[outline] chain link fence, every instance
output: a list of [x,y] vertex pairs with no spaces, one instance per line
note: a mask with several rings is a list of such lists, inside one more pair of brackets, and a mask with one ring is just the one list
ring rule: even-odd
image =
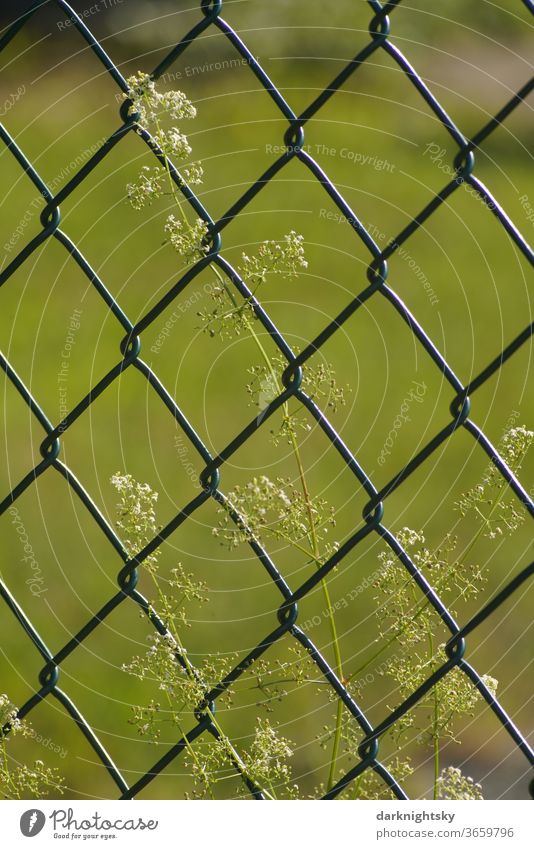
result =
[[[20,718],[28,716],[44,699],[56,699],[68,712],[114,781],[121,799],[135,798],[199,736],[219,734],[204,706],[216,709],[218,699],[247,668],[286,635],[304,647],[323,678],[363,730],[358,762],[323,797],[334,798],[361,774],[372,769],[398,800],[407,798],[404,788],[380,760],[381,736],[419,702],[451,670],[458,669],[471,681],[529,764],[534,765],[534,751],[467,657],[470,642],[488,617],[498,617],[502,604],[534,575],[534,563],[523,569],[467,622],[458,623],[386,524],[388,498],[447,441],[463,428],[487,456],[520,503],[534,516],[534,505],[527,491],[471,416],[474,394],[531,339],[532,323],[516,336],[468,384],[463,382],[387,280],[388,262],[453,194],[466,184],[485,202],[478,215],[494,216],[527,261],[533,264],[534,253],[516,225],[477,174],[476,152],[533,90],[534,80],[527,81],[473,137],[466,137],[395,42],[392,27],[400,0],[385,3],[369,0],[370,19],[367,44],[298,115],[249,49],[223,17],[222,0],[201,0],[198,21],[151,73],[155,80],[162,77],[199,36],[213,29],[222,34],[287,121],[282,153],[218,220],[214,220],[196,195],[172,168],[173,179],[194,213],[208,225],[209,250],[135,325],[61,226],[60,204],[72,195],[97,166],[136,127],[126,99],[120,109],[120,125],[54,195],[5,126],[0,125],[0,139],[45,200],[40,232],[24,245],[0,274],[0,285],[8,285],[13,274],[47,239],[55,239],[65,249],[69,262],[76,263],[124,331],[119,355],[106,374],[59,422],[50,421],[44,409],[3,354],[0,361],[6,377],[29,408],[42,433],[41,458],[1,501],[0,512],[5,512],[42,475],[60,474],[124,563],[117,576],[117,590],[66,644],[54,651],[49,648],[6,585],[0,582],[3,603],[2,628],[9,627],[9,610],[21,632],[39,651],[43,664],[33,696],[20,708]],[[313,575],[298,586],[290,587],[263,546],[253,538],[249,545],[279,593],[280,603],[272,629],[205,698],[197,712],[195,726],[130,786],[104,745],[60,684],[62,665],[119,605],[135,605],[147,613],[156,632],[166,634],[165,624],[137,588],[140,567],[150,554],[210,498],[223,505],[226,497],[220,487],[222,467],[257,430],[267,427],[272,415],[291,398],[301,402],[369,498],[358,527]],[[366,62],[383,51],[392,59],[447,133],[454,148],[450,179],[385,248],[380,246],[304,144],[306,125]],[[319,407],[301,387],[308,361],[364,303],[382,297],[408,327],[450,388],[450,420],[380,490]],[[445,661],[412,693],[374,725],[299,624],[298,604],[368,535],[377,535],[388,545],[443,622],[449,634]],[[297,355],[223,253],[223,230],[242,213],[256,196],[293,160],[315,177],[368,253],[367,279],[362,281],[361,290]],[[284,359],[283,392],[271,399],[260,417],[255,417],[214,457],[180,409],[180,397],[174,398],[142,358],[142,334],[211,262],[243,297],[250,300],[258,320]],[[134,557],[128,557],[124,545],[70,467],[61,458],[62,442],[68,443],[70,428],[126,369],[136,369],[161,400],[161,414],[172,416],[203,464],[200,492]],[[54,0],[123,94],[129,94],[125,79],[82,18],[63,0]],[[1,53],[43,4],[35,4],[0,37]],[[165,160],[150,135],[142,131],[139,138],[163,165]],[[244,776],[253,797],[262,798],[261,791]],[[530,13],[534,12],[531,0],[518,0]],[[232,520],[239,526],[242,518],[233,511]]]

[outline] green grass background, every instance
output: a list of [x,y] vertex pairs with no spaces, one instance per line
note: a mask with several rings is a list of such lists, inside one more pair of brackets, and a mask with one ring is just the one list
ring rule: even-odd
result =
[[[532,319],[527,263],[481,201],[460,188],[407,243],[405,257],[392,257],[388,279],[465,385]],[[406,77],[379,51],[333,96],[306,128],[306,144],[349,204],[382,245],[397,234],[449,179],[426,151],[431,143],[444,149],[440,161],[450,166],[455,152],[452,141]],[[450,387],[390,304],[376,294],[315,355],[334,365],[338,382],[351,388],[333,423],[379,489],[449,421]],[[1,120],[45,180],[58,191],[80,166],[69,165],[118,127],[117,89],[76,33],[59,29],[60,14],[47,9],[2,53],[2,102],[22,84],[26,92]],[[236,264],[264,239],[279,239],[292,228],[304,236],[309,267],[296,281],[269,280],[260,300],[290,344],[302,348],[365,286],[368,254],[348,224],[334,219],[335,208],[323,188],[303,165],[293,160],[223,232],[223,255]],[[52,422],[59,422],[58,374],[71,314],[82,311],[69,364],[67,402],[70,409],[120,358],[121,327],[63,247],[51,238],[19,268],[2,289],[1,346]],[[62,478],[49,469],[16,503],[42,572],[46,593],[35,599],[25,583],[30,574],[9,514],[2,515],[2,577],[53,652],[59,649],[115,591],[120,559]],[[117,498],[108,479],[120,469],[149,484],[160,493],[158,516],[163,525],[199,490],[190,471],[203,468],[193,448],[178,452],[174,422],[140,374],[129,368],[64,435],[61,456],[112,523]],[[176,82],[196,104],[199,117],[184,128],[206,173],[198,195],[214,219],[220,217],[273,160],[272,146],[282,145],[285,122],[248,67],[209,67],[235,56],[220,33],[210,29],[172,68]],[[165,204],[137,214],[125,203],[125,187],[148,159],[142,142],[131,133],[62,205],[62,225],[133,322],[142,317],[182,275],[181,262],[162,238]],[[432,19],[420,3],[394,13],[395,39],[468,137],[528,78],[526,10],[493,10],[480,33],[471,14],[451,3],[448,19]],[[142,352],[212,452],[218,453],[256,413],[245,388],[258,353],[246,337],[225,344],[200,332],[197,312],[211,303],[202,288],[213,279],[209,271],[195,279],[142,335]],[[274,627],[279,599],[262,567],[245,547],[230,555],[210,533],[218,514],[210,501],[170,537],[162,553],[162,571],[179,561],[209,586],[209,604],[191,610],[192,627],[184,637],[192,659],[214,652],[243,655]],[[226,14],[296,112],[304,108],[368,39],[366,4],[340,3],[325,17],[323,4],[258,4],[230,4]],[[177,739],[171,728],[158,747],[141,740],[128,722],[131,705],[155,694],[121,671],[121,665],[146,645],[147,626],[135,607],[126,602],[63,663],[60,680],[131,783]],[[474,522],[460,522],[453,502],[482,476],[488,458],[465,431],[457,432],[386,502],[385,522],[390,529],[421,528],[432,549],[451,531],[465,547],[477,532]],[[529,622],[533,596],[524,587],[469,638],[467,655],[479,671],[499,678],[502,703],[525,734],[532,728]],[[533,198],[530,105],[526,102],[477,151],[476,171],[528,239],[532,229],[522,197]],[[31,714],[36,732],[63,751],[55,753],[35,740],[13,745],[14,758],[45,757],[65,774],[69,797],[113,797],[117,790],[72,721],[50,698]],[[459,764],[483,785],[487,796],[525,797],[526,763],[488,708],[464,723],[461,746],[446,746],[442,763]],[[378,567],[379,540],[373,536],[356,548],[329,578],[347,674],[357,669],[377,650],[376,592],[370,586],[346,606],[342,601]],[[185,8],[143,19],[127,6],[88,22],[126,74],[150,69],[199,16]],[[305,796],[327,777],[328,755],[315,741],[335,709],[323,686],[288,687],[288,697],[272,706],[271,719],[294,744],[293,770]],[[336,509],[335,539],[344,540],[359,526],[366,496],[312,421],[301,446],[311,488]],[[526,345],[473,396],[472,417],[496,443],[510,417],[528,426],[530,347]],[[43,432],[11,385],[3,381],[2,498],[38,461]],[[0,689],[21,705],[34,691],[42,661],[6,608],[1,613]],[[1,149],[0,252],[5,266],[41,226],[34,214],[13,252],[3,248],[38,194],[7,149]],[[487,583],[475,604],[457,606],[461,623],[530,561],[530,537],[526,525],[509,542],[480,541],[470,557],[487,568]],[[220,486],[226,491],[260,473],[296,477],[295,462],[284,446],[273,447],[267,424],[224,465]],[[250,676],[219,719],[238,746],[246,746],[255,724],[259,694]],[[391,684],[371,666],[373,680],[363,690],[360,701],[370,720],[377,723],[399,699]],[[384,467],[377,459],[413,380],[425,383],[424,403],[414,404]],[[142,798],[179,798],[190,784],[178,759],[142,794]],[[297,587],[311,571],[291,550],[269,549],[291,587]],[[426,749],[409,744],[417,768],[408,788],[414,795],[426,794],[432,777]],[[324,605],[319,589],[300,605],[300,622],[320,615]],[[327,658],[334,660],[325,619],[309,633]],[[158,353],[150,350],[174,309],[181,316]],[[438,299],[433,305],[409,260],[419,265]],[[222,798],[236,795],[237,783],[229,776],[217,786]],[[285,656],[291,642],[287,637],[270,656]],[[532,466],[525,465],[523,481],[532,487]]]

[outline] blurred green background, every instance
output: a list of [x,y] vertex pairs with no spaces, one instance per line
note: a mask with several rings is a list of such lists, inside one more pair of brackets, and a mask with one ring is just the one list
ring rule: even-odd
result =
[[[383,52],[376,52],[306,126],[306,146],[380,245],[396,235],[446,183],[455,145],[404,74]],[[527,263],[481,200],[460,188],[390,261],[389,280],[465,385],[532,320]],[[379,489],[449,421],[450,387],[390,304],[377,295],[353,316],[313,358],[331,363],[348,399],[332,421]],[[60,190],[119,123],[117,88],[57,6],[47,3],[1,54],[1,120],[53,191]],[[54,424],[62,418],[58,379],[72,314],[78,309],[64,399],[70,410],[120,358],[121,327],[65,249],[51,238],[2,287],[1,347]],[[309,267],[296,281],[273,280],[263,289],[261,301],[290,344],[302,348],[366,285],[367,252],[308,169],[293,160],[223,232],[223,255],[236,265],[264,239],[279,239],[292,228],[304,236]],[[420,0],[392,15],[392,36],[467,137],[474,134],[529,77],[529,17],[524,4],[437,3],[431,13]],[[115,591],[120,559],[64,480],[49,469],[15,504],[42,572],[42,594],[34,596],[26,582],[30,574],[10,515],[1,516],[1,576],[52,650],[57,651]],[[198,117],[183,128],[205,170],[199,197],[216,220],[272,162],[286,125],[268,95],[218,30],[210,27],[173,66],[167,87],[183,89],[198,109]],[[129,368],[64,435],[61,456],[112,523],[117,497],[108,479],[120,469],[159,491],[158,519],[164,524],[197,493],[201,461],[140,373]],[[162,237],[166,204],[136,214],[125,202],[125,188],[148,160],[142,141],[130,133],[62,205],[62,226],[134,323],[178,280],[184,269]],[[257,412],[245,388],[258,353],[246,337],[225,344],[200,332],[197,312],[212,305],[204,289],[213,276],[205,271],[142,334],[142,357],[154,369],[211,451],[217,453]],[[367,41],[370,12],[366,3],[247,2],[225,4],[224,13],[296,112],[303,110]],[[213,536],[217,507],[208,501],[163,546],[162,570],[179,561],[208,585],[210,602],[191,612],[192,627],[184,637],[192,660],[214,652],[241,656],[275,627],[279,598],[259,563],[245,546],[230,555]],[[141,739],[128,721],[132,705],[157,695],[121,671],[121,665],[146,648],[147,625],[133,605],[123,604],[62,664],[61,681],[131,784],[177,739],[171,730],[158,747]],[[450,532],[466,547],[478,528],[471,520],[461,522],[453,502],[483,476],[488,457],[463,430],[445,443],[387,502],[384,521],[390,529],[421,528],[431,549]],[[100,2],[74,5],[125,75],[154,67],[201,15],[190,3]],[[531,619],[532,593],[524,586],[468,640],[467,656],[480,672],[497,677],[502,704],[525,734],[532,731]],[[527,238],[533,234],[532,103],[524,102],[476,153],[476,171]],[[73,722],[49,699],[30,715],[35,729],[47,745],[34,739],[13,743],[14,758],[42,758],[61,769],[71,798],[116,796],[116,788]],[[483,784],[486,797],[526,798],[526,762],[488,708],[458,728],[462,744],[444,746],[443,763],[456,764]],[[347,675],[377,651],[376,590],[353,591],[378,568],[379,540],[373,536],[356,548],[329,578]],[[305,796],[326,779],[329,758],[315,740],[335,710],[324,686],[289,686],[287,698],[273,705],[271,719],[294,744],[293,772]],[[365,495],[312,420],[301,445],[311,489],[335,507],[337,540],[344,541],[360,524]],[[531,348],[526,345],[473,396],[472,418],[495,443],[509,422],[532,424],[528,390]],[[0,213],[2,269],[40,229],[38,193],[4,146],[0,153],[3,192]],[[43,432],[9,382],[3,381],[2,497],[39,462]],[[0,615],[0,688],[19,706],[34,692],[42,661],[7,608]],[[461,623],[532,559],[527,524],[508,541],[480,540],[469,556],[487,569],[487,583],[475,604],[457,604]],[[294,460],[283,445],[274,448],[266,425],[224,465],[220,485],[225,492],[259,474],[296,477]],[[259,710],[251,676],[219,719],[238,746],[248,745]],[[359,701],[371,722],[380,722],[399,696],[373,666]],[[300,604],[300,620],[322,619],[308,633],[331,662],[333,657],[320,589]],[[179,759],[146,789],[140,798],[180,798],[190,784]],[[377,459],[414,380],[425,384],[423,403],[414,403],[384,466]],[[406,788],[417,797],[427,793],[432,777],[428,751],[409,743],[416,770]],[[311,572],[287,547],[269,548],[274,559],[293,589]],[[175,309],[180,315],[165,343],[151,350]],[[221,797],[236,795],[235,781],[219,784]],[[525,464],[521,481],[532,489],[532,464]],[[287,656],[288,637],[270,656]]]

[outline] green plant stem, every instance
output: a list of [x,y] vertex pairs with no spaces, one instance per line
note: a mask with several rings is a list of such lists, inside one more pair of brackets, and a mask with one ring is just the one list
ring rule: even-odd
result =
[[[365,670],[370,664],[384,653],[388,647],[406,632],[407,627],[398,630],[362,665],[347,676],[347,681],[353,680],[354,676]],[[420,603],[420,604],[411,618],[411,622],[415,621],[425,610],[430,604],[429,600],[425,597],[424,601]],[[408,585],[412,579],[409,579],[404,586]]]
[[[185,742],[186,747],[191,757],[199,768],[199,775],[200,773],[200,764],[197,755],[188,738],[173,708],[172,700],[169,693],[165,690],[170,709],[173,713],[173,720],[176,724]],[[150,572],[153,581],[157,591],[160,602],[164,602],[165,598],[156,576],[154,572]],[[183,656],[185,660],[185,654],[176,634],[173,634],[173,636],[179,646]],[[209,791],[211,797],[213,800],[213,796],[210,785]]]
[[[498,507],[504,496],[507,488],[503,486],[499,495],[490,510],[486,517],[478,507],[476,507],[476,512],[480,515],[482,522],[475,535],[464,551],[461,553],[462,560],[466,558],[488,525],[494,513]],[[525,450],[519,462],[519,466],[521,464],[527,452]]]
[[10,788],[15,788],[15,784],[12,779],[8,759],[6,740],[6,736],[2,732],[1,740],[0,763],[0,778],[4,786],[2,788],[2,793],[8,798],[15,798],[15,796],[11,797],[8,795]]
[[[215,716],[207,705],[205,710],[224,743],[225,747],[241,773],[250,781],[257,786],[266,797],[271,800],[275,799],[274,795],[258,784],[258,782],[249,773],[245,763],[219,724]],[[170,632],[175,641],[189,674],[194,677],[196,673],[196,671],[188,658],[176,629],[172,628]],[[177,723],[186,743],[186,747],[197,764],[199,765],[198,759],[194,750],[183,731]],[[164,594],[159,585],[156,575],[151,571],[151,575],[157,591],[160,602],[164,602],[165,598]]]
[[[317,567],[320,567],[320,552],[314,522],[311,497],[309,491],[297,439],[293,430],[290,425],[289,430],[290,439],[297,466],[300,482],[308,519],[310,542]],[[326,580],[322,578],[321,585],[327,609],[335,661],[335,671],[340,681],[345,685],[339,642],[332,604]],[[340,746],[343,714],[343,703],[341,699],[338,700],[333,748],[328,779],[328,790],[335,784],[335,769]],[[244,313],[244,321],[265,363],[278,392],[283,391],[271,361],[264,347],[248,317]],[[217,268],[212,265],[219,281],[228,295],[234,307],[238,306],[236,299]],[[285,422],[290,422],[288,403],[284,402],[283,407]]]
[[[169,164],[169,159],[164,150],[163,152],[165,167],[172,196],[179,210],[185,224],[189,226],[189,222],[186,214],[182,206],[182,204],[178,196],[175,183],[172,176]],[[155,119],[156,131],[161,134],[161,126],[157,114]],[[148,106],[149,104],[149,98],[145,93],[144,98]]]
[[[320,553],[314,523],[311,499],[306,480],[305,473],[296,436],[290,427],[290,438],[296,461],[308,518],[310,538],[316,564],[319,569]],[[325,601],[327,607],[335,659],[335,670],[340,681],[344,684],[342,661],[333,609],[326,581],[321,578],[321,583]],[[335,768],[340,744],[343,707],[343,701],[339,699],[337,709],[335,736],[328,782],[328,789],[334,785]],[[278,378],[265,349],[247,316],[243,314],[244,322],[256,344],[278,390],[281,391]],[[237,301],[216,265],[212,262],[210,266],[236,309],[240,309]],[[176,193],[176,189],[170,170],[167,156],[165,156],[165,166],[172,194],[175,201],[186,223],[187,218]],[[289,413],[287,401],[283,404],[285,420],[289,421]],[[160,130],[159,123],[156,118],[156,128]],[[214,723],[218,729],[218,725],[213,717]],[[241,760],[235,752],[236,757]]]
[[[296,676],[291,678],[279,679],[274,681],[270,681],[263,685],[257,683],[247,688],[248,689],[259,689],[269,695],[268,690],[270,688],[281,684],[294,683],[298,680]],[[306,682],[317,685],[326,685],[329,683],[322,679],[306,679]]]
[[260,523],[255,526],[255,528],[273,536],[277,539],[285,540],[298,550],[302,552],[308,559],[308,563],[313,563],[317,564],[317,559],[313,552],[295,540],[288,534],[275,527],[267,525],[263,525]]
[[[388,648],[391,644],[405,633],[405,629],[400,629],[394,634],[361,666],[348,675],[346,680],[349,681],[356,675],[363,671]],[[504,489],[501,494],[486,517],[478,510],[484,522],[478,529],[475,535],[461,555],[463,561],[473,548],[485,529],[498,505],[502,499],[504,494]],[[418,618],[431,603],[426,597],[412,617],[412,621]],[[404,586],[408,585],[412,579],[410,578],[406,581]],[[456,566],[459,562],[458,557],[455,562]],[[444,576],[442,582],[445,582],[447,576]],[[437,588],[439,591],[439,583]]]
[[[438,795],[439,780],[440,770],[440,756],[439,731],[439,705],[438,690],[436,685],[433,686],[433,706],[432,729],[433,753],[434,772],[433,793],[433,799],[437,801]],[[430,631],[428,635],[429,643],[430,662],[434,657],[434,651],[432,634]]]

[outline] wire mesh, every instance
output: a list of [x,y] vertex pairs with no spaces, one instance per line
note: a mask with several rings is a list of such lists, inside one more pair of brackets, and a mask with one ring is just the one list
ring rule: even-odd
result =
[[[154,80],[161,78],[200,35],[213,28],[223,35],[285,118],[284,150],[218,220],[214,219],[171,164],[172,177],[191,208],[208,226],[209,249],[141,319],[133,324],[77,246],[61,228],[60,204],[72,195],[104,158],[136,127],[126,99],[120,109],[120,126],[54,195],[6,128],[0,124],[0,138],[45,200],[40,230],[0,273],[0,285],[7,284],[16,270],[48,239],[56,239],[82,271],[124,331],[118,360],[84,398],[58,423],[53,423],[4,355],[0,361],[7,378],[30,409],[42,432],[41,459],[0,502],[1,515],[43,474],[59,473],[87,510],[122,561],[116,591],[66,644],[52,652],[4,583],[0,583],[1,597],[44,660],[35,693],[18,711],[21,718],[28,716],[44,699],[54,698],[63,705],[113,779],[121,799],[135,798],[200,735],[219,735],[206,707],[215,712],[218,699],[249,666],[283,637],[289,636],[303,646],[326,681],[363,731],[358,762],[323,797],[333,799],[366,770],[373,770],[398,800],[408,798],[401,784],[380,760],[381,735],[418,703],[433,686],[456,667],[469,678],[530,765],[534,765],[534,753],[526,739],[466,657],[466,639],[534,574],[534,562],[524,569],[466,623],[457,623],[436,591],[384,523],[386,500],[445,442],[463,428],[494,465],[519,502],[534,516],[534,502],[471,415],[471,398],[531,337],[534,325],[529,325],[465,385],[387,280],[388,261],[464,183],[471,187],[485,203],[487,215],[494,215],[522,255],[534,265],[534,253],[517,227],[475,172],[475,152],[524,100],[534,87],[531,79],[473,136],[466,137],[390,36],[391,19],[402,0],[381,3],[369,0],[370,17],[368,42],[300,114],[296,114],[254,55],[222,16],[222,1],[202,0],[198,21],[151,73]],[[157,633],[166,634],[165,624],[137,588],[140,567],[148,556],[210,498],[223,505],[226,497],[220,486],[222,467],[256,431],[266,426],[271,416],[291,397],[303,404],[368,497],[359,526],[314,574],[297,587],[290,587],[263,546],[252,537],[249,545],[280,594],[280,604],[272,630],[206,697],[198,708],[195,726],[130,786],[104,745],[60,684],[61,666],[119,605],[135,604],[147,613]],[[304,145],[305,128],[348,79],[377,52],[383,51],[395,62],[450,137],[456,153],[451,161],[451,178],[385,248],[381,249],[343,196]],[[379,490],[312,397],[302,389],[302,376],[309,358],[370,298],[384,298],[432,360],[451,390],[450,421]],[[449,633],[445,661],[419,687],[374,725],[299,624],[298,604],[368,535],[378,535],[390,548],[437,613]],[[293,159],[313,174],[366,249],[369,261],[363,288],[317,335],[313,341],[296,354],[231,264],[223,257],[223,231]],[[211,262],[254,308],[255,315],[284,359],[283,392],[271,400],[261,417],[255,417],[215,456],[208,450],[171,393],[141,357],[141,335]],[[154,539],[132,557],[71,468],[61,460],[61,444],[72,426],[125,370],[137,369],[162,402],[162,411],[173,417],[203,462],[200,493],[182,507]],[[123,94],[128,95],[127,82],[82,18],[64,0],[52,0],[67,16]],[[37,2],[0,37],[0,53],[43,4]],[[162,164],[165,156],[148,132],[142,131],[139,138]],[[262,799],[262,792],[243,776],[252,796]],[[243,519],[232,510],[231,517],[238,526]],[[521,0],[530,13],[534,12],[533,2]]]

